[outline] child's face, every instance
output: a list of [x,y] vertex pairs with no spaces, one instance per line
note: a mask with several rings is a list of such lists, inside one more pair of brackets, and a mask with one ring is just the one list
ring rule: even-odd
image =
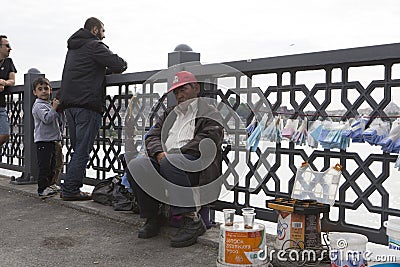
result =
[[50,85],[44,83],[42,84],[38,84],[33,91],[33,94],[40,99],[48,101],[50,98],[52,91]]

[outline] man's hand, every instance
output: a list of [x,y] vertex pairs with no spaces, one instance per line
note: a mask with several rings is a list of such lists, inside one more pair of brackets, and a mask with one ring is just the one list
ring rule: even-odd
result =
[[161,160],[168,154],[165,152],[161,152],[157,154],[156,157],[158,163],[160,164]]
[[0,79],[0,92],[3,92],[5,88],[6,84],[7,85],[5,80],[4,79]]

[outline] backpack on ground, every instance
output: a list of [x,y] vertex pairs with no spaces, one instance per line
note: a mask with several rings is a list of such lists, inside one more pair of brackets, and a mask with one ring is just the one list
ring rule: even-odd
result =
[[116,175],[116,176],[105,179],[97,184],[94,189],[92,193],[92,199],[97,202],[102,204],[107,205],[113,206],[113,209],[117,211],[133,211],[134,213],[138,213],[138,208],[136,198],[134,194],[128,191],[125,186],[121,184],[122,179],[120,175]]

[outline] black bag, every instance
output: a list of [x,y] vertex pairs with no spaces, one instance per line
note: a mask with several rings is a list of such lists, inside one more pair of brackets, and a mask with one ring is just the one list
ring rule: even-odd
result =
[[128,191],[121,183],[121,179],[116,183],[114,183],[114,186],[112,194],[113,196],[112,205],[115,211],[130,211],[132,210],[134,213],[138,213],[137,203],[136,198],[134,194]]
[[103,180],[96,185],[93,190],[92,195],[92,199],[96,202],[106,205],[112,206],[114,185],[112,181],[114,177],[111,177]]
[[137,203],[135,195],[127,190],[121,183],[122,179],[119,175],[113,177],[105,179],[96,185],[92,193],[92,198],[93,200],[102,204],[107,205],[113,206],[113,209],[117,211],[132,211],[135,213],[139,212]]

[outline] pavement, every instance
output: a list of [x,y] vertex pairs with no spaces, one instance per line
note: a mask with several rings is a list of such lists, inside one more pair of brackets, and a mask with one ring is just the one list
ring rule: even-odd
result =
[[[93,201],[71,202],[63,201],[57,196],[41,200],[36,193],[37,185],[18,185],[10,184],[10,177],[0,175],[0,266],[53,266],[57,265],[70,266],[215,266],[218,255],[218,247],[219,227],[213,227],[198,239],[198,243],[192,246],[184,248],[173,248],[169,246],[168,236],[174,233],[177,229],[170,227],[163,227],[160,235],[150,239],[137,239],[137,230],[145,221],[132,212],[114,211],[111,206],[105,206]],[[295,266],[295,263],[281,263],[273,262],[273,266]],[[267,234],[267,246],[271,246],[274,241],[274,236]],[[319,266],[329,266],[324,264]]]

